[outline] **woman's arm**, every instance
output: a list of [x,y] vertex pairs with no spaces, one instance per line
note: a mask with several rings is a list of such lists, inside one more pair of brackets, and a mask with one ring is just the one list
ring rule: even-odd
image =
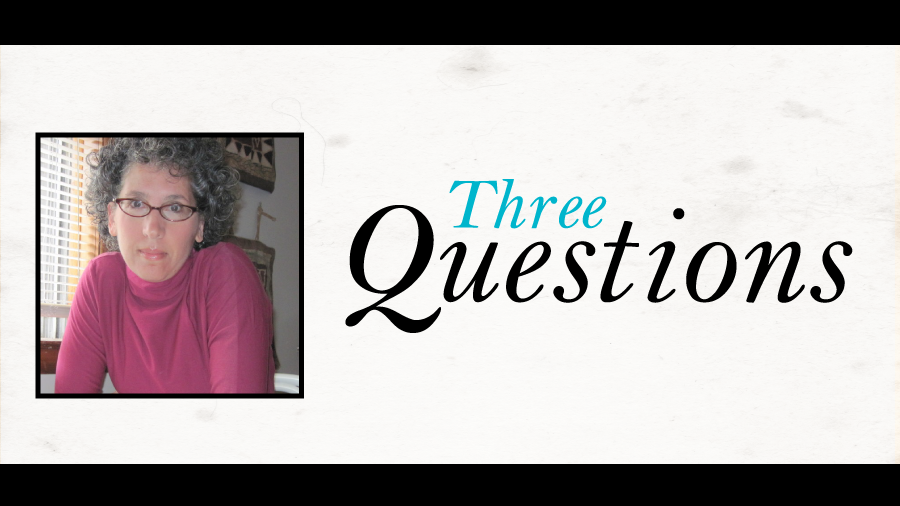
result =
[[83,273],[78,283],[60,349],[56,368],[55,393],[101,393],[107,367],[104,346],[99,330],[102,328],[98,311],[98,302],[95,282],[96,265],[92,262]]
[[274,363],[271,345],[273,337],[272,306],[262,286],[255,268],[242,249],[228,243],[223,243],[218,249],[211,273],[207,305],[211,393],[274,393]]

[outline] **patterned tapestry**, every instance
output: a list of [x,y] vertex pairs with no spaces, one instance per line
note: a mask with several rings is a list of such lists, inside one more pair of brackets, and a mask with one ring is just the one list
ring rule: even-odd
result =
[[274,161],[274,138],[270,137],[257,138],[249,137],[225,137],[218,140],[224,145],[229,165],[237,169],[240,174],[242,182],[270,192],[274,191],[274,184],[276,175]]

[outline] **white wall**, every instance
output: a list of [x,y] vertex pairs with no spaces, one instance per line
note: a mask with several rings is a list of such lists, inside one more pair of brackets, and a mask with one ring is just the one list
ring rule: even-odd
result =
[[235,235],[253,240],[256,233],[256,216],[257,206],[261,202],[265,212],[275,217],[275,222],[263,216],[260,226],[259,240],[276,251],[273,272],[273,287],[276,347],[281,366],[278,372],[300,375],[299,353],[301,328],[299,319],[300,307],[300,258],[299,235],[302,207],[300,197],[300,138],[275,138],[275,151],[276,183],[272,193],[241,183],[243,195],[235,227]]
[[[52,394],[55,390],[55,374],[41,374],[41,394]],[[114,393],[115,389],[108,374],[106,374],[102,390],[103,393]]]

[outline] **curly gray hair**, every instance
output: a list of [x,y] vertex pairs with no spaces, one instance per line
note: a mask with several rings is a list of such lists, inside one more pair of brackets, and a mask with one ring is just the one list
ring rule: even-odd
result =
[[235,204],[240,199],[239,176],[236,170],[226,165],[224,148],[213,138],[127,138],[112,138],[111,143],[88,155],[85,160],[92,168],[85,197],[88,202],[87,209],[98,229],[99,235],[105,242],[109,251],[118,251],[118,240],[109,233],[107,204],[117,198],[122,186],[125,173],[134,163],[151,164],[168,171],[173,177],[187,177],[204,222],[203,242],[193,244],[196,250],[217,244],[230,230],[235,218]]

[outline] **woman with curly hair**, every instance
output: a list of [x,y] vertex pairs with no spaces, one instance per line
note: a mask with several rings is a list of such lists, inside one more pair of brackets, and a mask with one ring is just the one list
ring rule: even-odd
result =
[[60,393],[101,393],[106,370],[118,393],[274,393],[274,375],[272,307],[254,267],[241,248],[221,241],[234,221],[235,202],[239,199],[237,173],[224,163],[224,150],[215,139],[187,138],[117,138],[86,159],[93,169],[86,194],[88,208],[109,251],[92,259],[78,282],[58,359],[55,392]]

